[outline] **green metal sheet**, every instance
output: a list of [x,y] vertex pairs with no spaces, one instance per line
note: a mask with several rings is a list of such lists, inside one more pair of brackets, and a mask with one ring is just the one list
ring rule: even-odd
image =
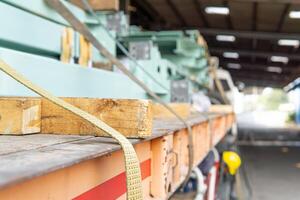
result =
[[[146,71],[160,83],[161,84],[158,84],[152,79],[142,70],[134,63],[130,60],[126,58],[122,60],[125,65],[127,65],[132,73],[141,80],[153,91],[157,94],[162,95],[169,95],[168,90],[164,89],[166,88],[170,89],[170,83],[168,73],[168,68],[166,64],[161,57],[161,56],[157,48],[158,47],[152,47],[150,51],[150,59],[140,60],[137,61],[142,68]],[[165,87],[161,87],[162,84]]]
[[[110,72],[102,70],[83,67],[75,64],[64,64],[56,60],[35,55],[20,52],[3,48],[0,48],[0,58],[2,59],[35,83],[56,95],[56,96],[69,97],[83,97],[106,98],[139,98],[144,99],[148,98],[146,94],[142,89],[123,74]],[[0,72],[0,96],[36,96],[35,94],[2,72]]]
[[[14,7],[0,1],[0,17],[2,20],[0,20],[0,25],[1,29],[0,34],[0,45],[5,47],[29,52],[34,53],[52,56],[56,56],[60,54],[61,50],[61,37],[63,26],[52,22],[31,14],[20,9]],[[8,20],[3,20],[4,19],[10,19]]]
[[207,67],[207,60],[204,58],[194,59],[196,58],[187,57],[179,55],[172,55],[168,54],[170,55],[163,55],[164,58],[170,60],[172,62],[177,64],[178,65],[189,68],[197,70],[198,69],[200,70]]
[[[104,27],[97,25],[88,25],[91,31],[101,43],[108,51],[114,55],[116,55],[116,44],[113,38],[110,37],[104,28]],[[93,61],[99,62],[103,62],[108,60],[102,56],[95,47],[92,47],[93,57]],[[116,37],[116,33],[113,31],[112,30],[110,34],[114,37]]]
[[[30,13],[44,18],[65,25],[69,25],[58,13],[47,5],[44,1],[45,0],[0,0],[1,1],[21,9]],[[74,15],[83,22],[93,23],[97,23],[97,21],[88,15],[81,9],[68,2],[63,0],[62,2],[71,10]]]

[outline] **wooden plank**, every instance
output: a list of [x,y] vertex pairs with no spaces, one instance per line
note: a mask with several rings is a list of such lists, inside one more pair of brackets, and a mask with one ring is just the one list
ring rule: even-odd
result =
[[[128,137],[146,137],[151,135],[152,131],[152,110],[151,101],[145,100],[129,100],[123,99],[119,100],[109,99],[85,98],[62,98],[67,102],[97,117],[123,134]],[[69,134],[88,135],[107,136],[104,132],[96,128],[79,117],[61,108],[45,99],[42,99],[42,133],[53,134]]]
[[32,98],[28,99],[29,98],[13,98],[0,98],[0,134],[13,135],[11,134],[20,135],[36,133],[40,132],[41,126],[41,99]]
[[[168,105],[179,115],[184,118],[186,118],[191,115],[192,108],[191,104],[185,103],[169,103]],[[153,104],[153,114],[154,118],[160,119],[163,118],[175,118],[177,117],[173,114],[163,106],[160,104]]]
[[[118,11],[119,9],[119,0],[88,0],[89,3],[93,9],[98,11],[101,10],[105,10]],[[85,9],[85,7],[81,0],[70,0],[70,2],[83,9]]]
[[234,111],[233,106],[229,105],[211,105],[209,109],[209,112],[218,113],[233,113]]

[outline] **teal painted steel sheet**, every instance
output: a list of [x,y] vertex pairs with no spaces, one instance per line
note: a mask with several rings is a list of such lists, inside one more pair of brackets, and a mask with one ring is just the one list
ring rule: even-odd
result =
[[[74,64],[64,64],[56,60],[35,55],[20,52],[3,48],[0,48],[0,58],[12,66],[35,83],[53,93],[54,95],[66,97],[83,97],[106,98],[139,98],[144,99],[148,97],[142,89],[123,74],[115,73],[102,70],[82,67]],[[35,94],[2,72],[0,72],[0,96],[35,96]]]
[[170,60],[172,62],[177,64],[178,65],[189,68],[197,70],[197,69],[201,69],[200,70],[207,67],[208,66],[207,59],[203,58],[194,59],[196,58],[187,57],[179,55],[163,55],[164,58]]
[[[139,60],[137,61],[142,68],[146,71],[160,83],[159,85],[145,73],[130,60],[128,59],[123,59],[123,63],[128,66],[129,66],[131,72],[137,77],[141,80],[154,92],[161,95],[167,95],[169,91],[165,89],[166,88],[170,89],[170,81],[168,80],[167,67],[165,63],[163,62],[160,54],[157,48],[158,47],[152,47],[150,51],[150,55],[151,59]],[[164,88],[163,87],[159,86],[163,84]]]
[[54,56],[60,55],[61,49],[61,38],[63,26],[31,14],[20,9],[14,7],[0,1],[0,25],[1,29],[0,34],[0,46],[33,53],[41,54],[45,55]]
[[[182,79],[186,76],[198,82],[196,83],[207,85],[209,77],[207,71],[208,61],[206,57],[206,48],[202,46],[197,43],[197,39],[200,35],[198,30],[178,31],[162,31],[158,32],[150,31],[143,31],[135,27],[131,27],[130,32],[128,36],[121,37],[122,42],[128,47],[130,42],[151,41],[157,46],[161,55],[163,59],[160,60],[167,60],[174,64],[173,65],[172,69],[174,68],[179,72],[174,74],[170,74],[167,79]],[[151,66],[147,67],[156,69],[158,65],[153,62]]]
[[[116,38],[116,33],[113,31],[110,32],[110,33],[114,38],[111,38],[108,34],[104,27],[97,25],[92,25],[90,24],[88,25],[91,31],[104,47],[112,54],[116,56],[116,42],[114,41],[115,36]],[[102,56],[95,47],[92,47],[93,61],[98,62],[107,62],[107,59]]]
[[[44,0],[0,0],[1,1],[16,7],[24,10],[33,14],[55,22],[60,23],[64,25],[69,25],[59,14],[45,3]],[[83,22],[93,23],[97,24],[97,21],[88,15],[81,9],[68,2],[63,0],[62,2],[71,10],[74,15]]]

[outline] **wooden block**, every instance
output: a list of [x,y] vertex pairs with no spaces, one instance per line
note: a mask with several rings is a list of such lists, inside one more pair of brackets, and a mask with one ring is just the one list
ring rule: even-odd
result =
[[[128,137],[146,137],[151,135],[152,131],[152,110],[151,101],[145,100],[128,100],[124,99],[120,100],[107,99],[85,98],[63,98],[64,100],[73,105],[95,116]],[[49,134],[53,133],[56,134],[71,134],[88,135],[107,136],[104,132],[96,128],[95,127],[79,117],[62,108],[61,108],[45,99],[42,99],[42,128],[41,132]]]
[[218,113],[233,113],[234,111],[233,107],[230,105],[211,105],[209,109],[209,112]]
[[[105,10],[118,11],[119,9],[119,0],[88,0],[89,3],[93,9],[98,11],[99,10]],[[70,0],[70,2],[83,9],[85,9],[85,7],[81,0]]]
[[[177,113],[181,116],[181,117],[186,118],[191,114],[192,108],[191,104],[185,103],[169,103],[168,105]],[[175,118],[177,117],[173,114],[162,105],[160,104],[153,104],[153,114],[154,118]]]
[[9,134],[20,135],[36,133],[40,132],[41,128],[41,100],[36,98],[9,97],[2,97],[0,100],[0,134]]

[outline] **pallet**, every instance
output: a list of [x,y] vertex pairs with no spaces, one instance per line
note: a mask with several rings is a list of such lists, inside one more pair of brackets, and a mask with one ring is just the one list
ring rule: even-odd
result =
[[[43,134],[35,134],[21,137],[13,136],[1,136],[0,145],[0,187],[0,199],[23,199],[23,197],[34,200],[50,199],[102,199],[126,199],[126,193],[123,158],[123,153],[117,143],[110,138],[87,136]],[[134,146],[139,158],[143,179],[142,183],[144,199],[168,199],[182,182],[187,172],[188,162],[188,136],[186,128],[177,119],[154,119],[152,135],[145,139],[130,139]],[[231,127],[234,117],[232,113],[220,114],[194,115],[187,118],[188,122],[193,126],[194,148],[194,166],[200,163],[210,149],[225,135],[227,130]],[[211,127],[208,122],[207,117],[211,119]]]

